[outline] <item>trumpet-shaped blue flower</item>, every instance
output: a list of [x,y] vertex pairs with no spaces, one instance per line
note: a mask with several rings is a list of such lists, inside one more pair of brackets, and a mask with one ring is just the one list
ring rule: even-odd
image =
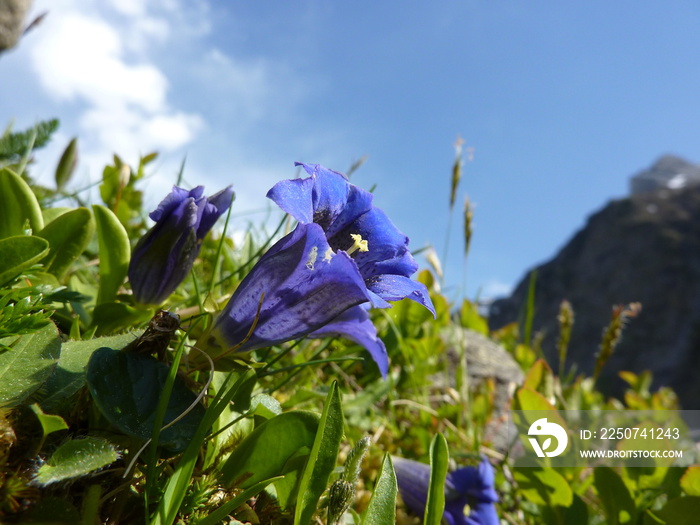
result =
[[[494,470],[484,457],[478,466],[460,468],[448,474],[445,483],[445,504],[444,519],[450,525],[499,525],[499,521],[494,505],[499,499],[494,487]],[[430,467],[426,464],[402,458],[394,457],[393,461],[400,493],[405,504],[416,514],[423,517],[425,510],[430,477]]]
[[131,259],[128,273],[133,293],[137,301],[146,304],[160,304],[174,291],[189,273],[199,252],[203,239],[218,219],[229,207],[234,193],[230,186],[210,197],[203,196],[204,186],[198,186],[190,191],[174,186],[173,189],[149,216],[156,223],[139,241],[134,249]]
[[321,227],[315,224],[300,224],[289,234],[273,245],[260,259],[242,281],[216,320],[211,333],[224,348],[236,347],[236,351],[246,351],[269,346],[304,336],[320,329],[348,310],[369,300],[369,294],[352,258],[344,252],[335,253],[331,248]]
[[323,228],[330,246],[335,253],[343,251],[352,257],[366,285],[372,306],[382,308],[391,307],[388,302],[408,298],[422,304],[435,315],[434,308],[424,285],[409,278],[418,268],[408,248],[409,239],[399,231],[383,212],[372,204],[372,194],[351,184],[344,175],[318,165],[296,163],[304,168],[311,177],[278,182],[266,195],[301,224],[317,224]]

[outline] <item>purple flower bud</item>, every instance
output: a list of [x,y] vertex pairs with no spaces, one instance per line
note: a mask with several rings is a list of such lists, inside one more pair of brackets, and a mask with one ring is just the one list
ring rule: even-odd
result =
[[189,273],[199,252],[203,240],[218,218],[229,208],[233,195],[233,191],[230,186],[209,197],[203,196],[204,186],[198,186],[189,191],[175,186],[172,191],[149,216],[156,223],[138,242],[132,254],[128,274],[134,296],[141,304],[160,304],[176,289]]
[[[499,500],[494,488],[494,471],[485,457],[478,466],[460,468],[448,474],[445,483],[445,503],[444,520],[450,525],[499,525],[500,522],[493,504]],[[425,511],[430,478],[430,465],[394,456],[393,461],[396,474],[398,487],[404,502],[411,511],[422,517]]]

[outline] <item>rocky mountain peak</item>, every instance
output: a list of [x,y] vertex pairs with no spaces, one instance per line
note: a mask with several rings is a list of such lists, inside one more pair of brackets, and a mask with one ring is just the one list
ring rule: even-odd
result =
[[667,154],[656,160],[652,166],[635,174],[630,180],[631,194],[634,195],[642,194],[664,189],[678,189],[696,184],[700,184],[700,166],[674,155]]

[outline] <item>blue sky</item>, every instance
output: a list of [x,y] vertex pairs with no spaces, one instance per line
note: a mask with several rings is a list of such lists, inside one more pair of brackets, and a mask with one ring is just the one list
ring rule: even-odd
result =
[[473,161],[465,163],[446,266],[447,291],[456,298],[463,279],[461,206],[466,193],[475,206],[474,233],[466,274],[468,296],[494,295],[514,285],[529,268],[552,257],[595,209],[628,193],[628,178],[666,152],[700,162],[698,123],[700,119],[700,8],[694,1],[605,2],[569,3],[548,1],[328,2],[305,0],[293,2],[186,2],[182,0],[36,0],[34,12],[50,11],[43,24],[27,35],[19,48],[1,57],[0,123],[14,119],[17,129],[54,115],[63,121],[57,141],[39,156],[35,174],[49,181],[61,150],[72,136],[79,136],[82,151],[77,181],[96,180],[114,151],[130,162],[156,148],[162,153],[147,189],[157,201],[173,182],[181,159],[187,154],[186,181],[207,186],[211,193],[232,182],[237,192],[235,228],[266,215],[252,212],[267,206],[263,194],[278,180],[295,176],[294,161],[317,162],[342,172],[363,155],[369,157],[352,181],[367,188],[376,184],[375,201],[408,236],[414,249],[431,243],[442,258],[448,220],[447,208],[454,141],[460,135],[474,152]]

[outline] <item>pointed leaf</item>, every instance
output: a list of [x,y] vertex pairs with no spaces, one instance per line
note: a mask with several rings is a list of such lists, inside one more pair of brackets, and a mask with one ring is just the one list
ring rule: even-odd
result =
[[49,251],[49,245],[47,241],[39,237],[33,236],[19,235],[0,239],[0,285],[8,282],[44,258]]
[[99,270],[100,277],[97,304],[113,301],[116,297],[117,291],[123,283],[127,274],[131,251],[128,235],[124,227],[115,214],[109,209],[100,205],[92,205],[96,223],[99,247],[99,257],[100,261]]
[[44,225],[40,206],[36,197],[27,183],[18,175],[9,169],[5,168],[0,170],[0,239],[25,233],[25,225],[27,221],[33,233],[41,231]]
[[396,510],[397,484],[396,477],[390,455],[385,454],[381,467],[379,476],[373,493],[371,497],[363,520],[361,525],[394,525],[396,517]]
[[69,143],[62,155],[56,170],[55,177],[56,184],[58,192],[61,192],[71,177],[75,170],[77,163],[78,157],[77,138],[73,138]]
[[448,470],[449,454],[446,440],[442,434],[438,433],[432,440],[430,448],[430,464],[431,468],[427,502],[424,517],[424,525],[440,525],[444,514],[445,504],[445,482]]
[[42,427],[44,437],[54,432],[67,429],[69,428],[64,419],[60,416],[44,413],[41,409],[38,404],[34,403],[29,408],[34,412]]
[[338,385],[334,381],[327,396],[324,408],[311,452],[300,483],[294,521],[295,525],[309,525],[321,495],[327,487],[329,477],[335,467],[343,432],[343,416]]
[[86,475],[95,470],[105,467],[118,459],[119,455],[114,445],[104,439],[92,437],[74,439],[62,444],[45,464],[40,467],[35,478],[38,483],[45,485]]
[[19,404],[41,387],[51,374],[55,366],[61,350],[61,343],[56,326],[50,323],[37,331],[30,334],[0,339],[0,407],[7,406],[15,406]]

